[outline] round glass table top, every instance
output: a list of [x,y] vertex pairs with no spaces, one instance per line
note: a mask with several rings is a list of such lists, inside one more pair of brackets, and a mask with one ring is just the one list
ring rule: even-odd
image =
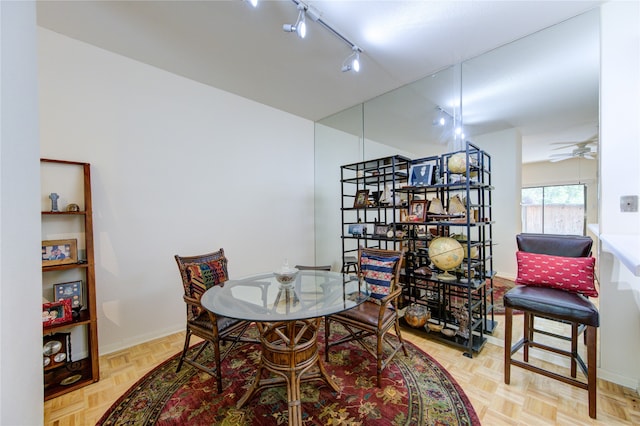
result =
[[301,270],[291,284],[283,285],[279,283],[273,273],[260,274],[236,280],[230,280],[207,290],[201,297],[201,303],[204,308],[218,315],[239,319],[264,322],[285,321],[320,317],[353,308],[367,299],[370,294],[368,287],[353,276],[344,273],[309,270]]

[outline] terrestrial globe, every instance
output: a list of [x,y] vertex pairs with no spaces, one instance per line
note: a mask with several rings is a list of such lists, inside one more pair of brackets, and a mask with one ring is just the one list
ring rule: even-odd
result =
[[435,266],[439,269],[445,271],[443,274],[439,274],[438,278],[442,280],[454,280],[457,278],[448,272],[459,266],[463,261],[465,252],[461,244],[455,239],[448,237],[440,237],[435,239],[430,243],[428,251],[429,257]]

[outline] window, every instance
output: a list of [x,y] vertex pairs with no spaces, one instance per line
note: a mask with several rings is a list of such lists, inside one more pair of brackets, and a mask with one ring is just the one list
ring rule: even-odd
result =
[[522,188],[522,227],[524,233],[538,233],[580,235],[586,235],[586,186],[582,184],[569,185]]

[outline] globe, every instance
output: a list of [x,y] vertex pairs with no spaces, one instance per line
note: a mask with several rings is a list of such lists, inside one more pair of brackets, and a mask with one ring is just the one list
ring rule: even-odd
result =
[[430,243],[428,251],[430,259],[437,268],[446,272],[437,276],[442,280],[454,280],[456,277],[448,272],[449,270],[453,270],[461,264],[464,258],[464,249],[460,243],[453,238],[447,237],[440,237],[435,239]]
[[452,155],[449,159],[447,164],[449,172],[458,174],[462,174],[466,172],[466,154],[463,152]]

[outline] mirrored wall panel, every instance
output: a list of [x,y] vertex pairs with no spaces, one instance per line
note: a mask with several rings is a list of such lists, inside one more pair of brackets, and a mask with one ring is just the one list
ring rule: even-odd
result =
[[545,170],[553,154],[573,152],[576,143],[589,140],[597,143],[598,125],[599,59],[599,8],[586,13],[476,57],[431,74],[418,81],[404,86],[317,122],[315,136],[316,263],[333,265],[335,271],[341,268],[340,166],[347,164],[399,154],[415,159],[457,150],[461,141],[469,140],[492,154],[498,182],[496,211],[506,212],[501,224],[504,253],[498,254],[510,258],[512,247],[511,237],[519,231],[522,163],[544,162]]

